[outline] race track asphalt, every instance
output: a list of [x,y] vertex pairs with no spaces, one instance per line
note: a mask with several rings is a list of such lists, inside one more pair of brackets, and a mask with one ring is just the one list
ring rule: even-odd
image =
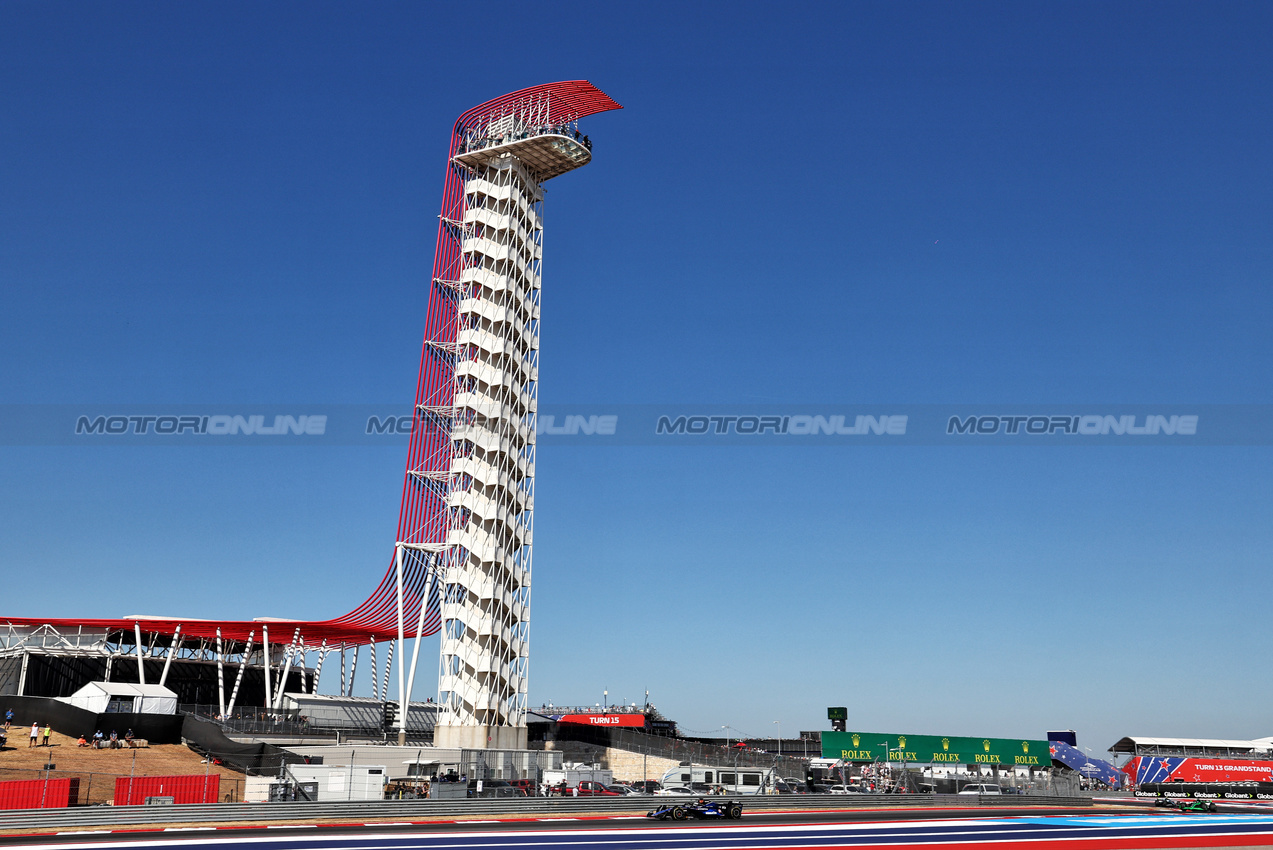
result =
[[1273,817],[1260,815],[1190,815],[1096,808],[969,808],[963,809],[859,809],[825,812],[748,813],[739,821],[656,822],[638,816],[501,820],[453,820],[422,824],[325,824],[176,828],[0,837],[0,845],[24,848],[81,846],[97,850],[150,847],[200,848],[237,845],[242,850],[538,850],[551,847],[572,850],[804,850],[835,847],[990,848],[997,850],[1046,850],[1048,845],[1073,850],[1273,846]]

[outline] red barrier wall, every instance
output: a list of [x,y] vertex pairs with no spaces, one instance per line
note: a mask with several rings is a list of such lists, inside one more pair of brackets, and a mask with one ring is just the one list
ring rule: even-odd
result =
[[64,808],[78,801],[79,778],[63,778],[46,780],[22,780],[0,781],[0,809]]
[[220,775],[215,774],[203,775],[151,776],[121,777],[116,778],[114,805],[143,805],[147,797],[173,797],[176,804],[197,803],[214,803],[218,801]]
[[1250,781],[1273,782],[1273,761],[1199,757],[1174,757],[1140,756],[1130,759],[1121,769],[1131,777],[1134,782],[1173,782],[1229,782]]

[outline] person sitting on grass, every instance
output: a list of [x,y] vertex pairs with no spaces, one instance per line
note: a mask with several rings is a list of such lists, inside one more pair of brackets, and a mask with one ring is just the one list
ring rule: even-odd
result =
[[77,747],[89,747],[90,745],[88,741],[85,736],[81,734],[78,739],[77,743]]

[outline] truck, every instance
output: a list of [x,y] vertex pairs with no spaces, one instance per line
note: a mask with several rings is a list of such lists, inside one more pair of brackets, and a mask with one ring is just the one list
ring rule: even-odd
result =
[[386,773],[385,765],[334,766],[293,764],[286,767],[280,776],[249,776],[245,784],[244,802],[316,801],[321,802],[350,801],[376,801],[385,799]]
[[717,787],[723,788],[726,794],[749,795],[771,793],[777,789],[778,778],[773,768],[703,765],[682,765],[665,771],[660,783],[664,789],[680,786],[705,793]]
[[[543,782],[550,786],[554,794],[559,793],[574,794],[575,790],[581,788],[581,783],[596,783],[602,787],[613,784],[613,771],[588,765],[564,765],[562,769],[543,771]],[[593,786],[584,786],[588,792],[580,790],[580,794],[586,796],[596,796],[590,792]],[[564,787],[566,791],[560,791]]]

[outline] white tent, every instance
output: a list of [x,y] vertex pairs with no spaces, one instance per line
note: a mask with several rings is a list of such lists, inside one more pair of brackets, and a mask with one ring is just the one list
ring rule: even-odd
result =
[[107,682],[90,682],[70,696],[57,698],[63,702],[98,714],[113,713],[138,713],[172,715],[177,713],[177,696],[175,692],[159,685],[147,685]]

